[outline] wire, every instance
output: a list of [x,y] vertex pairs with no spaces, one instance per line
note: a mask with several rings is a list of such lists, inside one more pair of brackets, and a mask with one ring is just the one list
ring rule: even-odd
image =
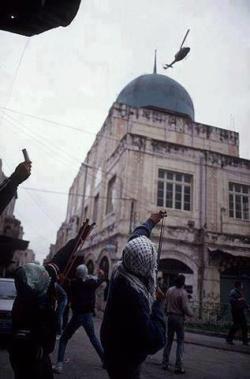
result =
[[[53,153],[53,157],[51,154],[50,156],[53,160],[54,161],[56,160],[64,165],[65,166],[65,161],[61,160],[63,159],[57,155],[57,151],[55,146],[52,147],[50,144],[40,141],[39,137],[35,136],[31,131],[27,131],[27,130],[24,125],[24,129],[19,126],[13,121],[6,118],[6,116],[10,118],[10,116],[9,115],[5,115],[5,120],[11,125],[21,134],[25,134],[33,139],[35,143],[37,143],[42,146],[45,150]],[[88,172],[88,176],[94,178],[96,178],[97,174],[97,171],[96,174]],[[65,151],[61,150],[64,154],[64,159],[67,158],[71,159],[70,155],[69,157]],[[80,160],[75,159],[79,165],[80,161]],[[106,171],[101,169],[101,171],[105,173],[106,175]],[[73,164],[70,162],[66,162],[68,164]],[[119,177],[118,174],[117,177]]]
[[[19,127],[19,125],[22,125],[25,129],[26,132],[28,128],[28,132],[33,133],[33,135],[34,135],[39,138],[44,139],[45,143],[49,144],[51,147],[51,139],[46,139],[44,134],[40,133],[36,130],[30,130],[30,127],[20,121],[14,117],[9,115],[5,115],[6,118],[6,116],[8,117],[15,123],[16,127]],[[70,154],[60,146],[55,146],[53,143],[53,147],[55,148],[63,154],[67,155],[70,159],[75,161],[79,163],[80,159],[71,154]]]
[[35,193],[30,192],[26,192],[27,196],[28,194],[29,196],[32,201],[39,209],[47,218],[53,225],[53,226],[57,226],[56,221],[55,223],[55,219],[54,221],[45,210],[44,208],[40,206],[40,205],[35,197]]
[[[68,155],[67,154],[63,149],[61,149],[50,143],[50,141],[46,140],[42,134],[41,136],[38,132],[37,135],[32,129],[32,131],[25,125],[18,121],[12,117],[8,115],[4,115],[5,120],[15,127],[23,133],[30,137],[39,143],[43,144],[47,149],[54,150],[54,152],[58,153],[59,152],[65,155],[67,155],[67,159],[75,160],[79,162],[76,158],[73,158]],[[43,140],[45,141],[41,141],[41,139]],[[17,125],[16,120],[18,123]]]
[[[55,147],[43,142],[38,138],[31,132],[19,127],[11,120],[6,119],[6,114],[5,116],[5,120],[17,130],[22,136],[25,135],[33,139],[33,141],[41,146],[50,156],[53,160],[54,162],[55,160],[58,162],[64,165],[65,165],[65,158],[64,156],[64,161],[61,156],[58,155],[58,152]],[[72,162],[69,162],[68,160],[67,164],[71,164],[72,166]],[[53,156],[50,154],[53,153]]]
[[[92,132],[82,129],[76,127],[72,125],[51,120],[31,114],[24,112],[18,111],[12,108],[7,107],[3,106],[0,106],[1,109],[21,115],[36,119],[37,120],[52,124],[50,126],[55,127],[59,126],[73,130],[83,133],[92,135],[96,136],[97,139],[101,137],[102,138],[115,141],[119,141],[120,142],[122,138],[118,138],[105,135],[101,129],[97,132]],[[148,131],[147,132],[147,137],[155,139],[155,134]]]
[[[68,192],[43,189],[31,187],[25,187],[23,186],[19,188],[22,189],[30,191],[34,191],[39,192],[48,193],[60,195],[67,195],[68,197],[69,193]],[[112,199],[116,200],[133,200],[132,198],[120,197],[117,197]],[[84,194],[72,193],[70,193],[70,195],[80,197],[84,197]],[[93,198],[93,199],[97,196],[93,196],[89,195],[90,196],[85,196],[86,200],[88,198]],[[110,198],[111,197],[103,196],[99,196],[99,198],[106,199]]]
[[[8,94],[6,102],[6,106],[2,108],[6,108],[4,109],[7,110],[8,106],[9,103],[13,93],[14,87],[14,85],[16,81],[18,74],[20,68],[23,60],[24,55],[29,44],[30,40],[30,38],[27,38],[23,49],[18,62],[14,75],[14,77],[10,86],[9,94]],[[1,125],[3,117],[3,115],[0,121],[0,125]]]
[[[72,125],[55,121],[51,120],[41,117],[31,114],[24,112],[18,111],[14,109],[4,106],[0,106],[0,108],[6,111],[12,112],[17,114],[25,116],[41,121],[48,123],[50,123],[53,128],[52,124],[56,125],[53,127],[59,126],[73,130],[79,132],[92,135],[99,137],[99,135],[100,131],[96,133],[97,132],[92,132],[78,128]],[[112,136],[106,136],[102,135],[102,138],[104,138],[116,141],[120,141],[120,138],[110,137]]]
[[[22,129],[21,130],[28,135],[31,135],[37,142],[43,146],[44,145],[46,149],[50,149],[53,150],[51,146],[47,144],[43,145],[45,144],[39,140],[38,140],[36,136],[34,137],[33,133],[29,131],[27,132],[26,127],[22,124],[25,128],[26,129],[21,128],[18,126],[17,126],[15,122],[11,121],[11,122],[7,119],[5,120],[12,124],[18,129]],[[117,174],[116,173],[116,177],[123,181],[123,180],[128,178],[128,176],[123,175],[122,177]],[[96,178],[97,174],[97,171],[95,174],[93,173],[88,172],[88,176],[94,178]],[[100,169],[105,175],[107,174],[105,170],[101,169]],[[63,154],[67,156],[67,154],[66,152],[62,150]],[[7,115],[11,120],[14,118],[8,115]],[[105,183],[103,183],[102,182],[101,187],[105,185]],[[53,160],[55,160],[55,156],[53,154]],[[131,193],[130,195],[129,193],[128,196],[132,197]],[[75,159],[78,163],[79,163],[79,161]],[[96,168],[93,168],[98,170],[97,166]],[[54,146],[54,150],[56,149]],[[70,155],[69,158],[71,158]]]
[[[16,124],[13,120],[13,118],[16,122],[16,119],[9,115],[5,115],[12,120],[11,121],[7,119],[5,120],[14,126],[17,130],[22,130],[23,133],[32,137],[38,143],[47,149],[53,150],[50,145],[44,143],[39,140],[36,136],[34,138],[34,134],[30,131],[27,132],[26,127],[22,124],[25,128],[25,129],[21,128],[18,126]],[[77,196],[81,196],[85,198],[83,199],[91,198],[95,198],[95,196],[85,196],[82,194],[76,194],[64,192],[63,193],[58,191],[53,191],[39,190],[42,192],[62,194],[66,195]],[[118,199],[130,200],[135,197],[132,194],[127,191],[128,197],[118,197],[113,200]],[[128,178],[128,176],[123,175],[122,177],[116,174],[116,177],[123,181],[123,180]],[[95,178],[97,175],[97,171],[96,174],[92,174],[88,172],[88,176],[91,177]],[[71,159],[66,152],[63,151],[64,155],[68,155],[66,157]],[[107,174],[105,170],[101,169],[101,171],[105,174]],[[101,196],[99,197],[107,199],[109,197]],[[102,182],[101,187],[102,187],[106,184]],[[53,154],[53,160],[55,160],[55,156]],[[138,198],[138,203],[142,202]],[[32,189],[33,190],[35,191],[39,189]],[[138,182],[140,180],[135,180],[135,182],[137,181]],[[54,150],[56,150],[55,147]],[[59,158],[58,155],[57,158]]]

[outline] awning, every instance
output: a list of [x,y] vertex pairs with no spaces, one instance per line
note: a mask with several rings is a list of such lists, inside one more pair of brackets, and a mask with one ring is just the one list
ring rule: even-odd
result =
[[161,259],[159,265],[159,271],[161,271],[164,273],[170,274],[174,274],[176,275],[180,273],[185,274],[193,274],[193,270],[184,263],[183,262],[176,259],[164,258],[166,259]]
[[6,236],[2,235],[0,235],[0,265],[7,265],[12,262],[11,261],[16,250],[24,250],[28,249],[29,241],[19,239]]
[[228,274],[246,275],[250,275],[250,255],[248,256],[238,254],[236,255],[232,254],[227,251],[226,251],[219,249],[212,249],[208,248],[209,254],[209,263],[218,267],[218,269],[221,273]]
[[36,34],[39,34],[56,27],[62,26],[66,27],[70,24],[76,15],[82,0],[7,0],[1,0],[0,29],[11,32],[27,36],[32,36]]
[[232,254],[231,252],[220,249],[214,249],[208,248],[210,258],[214,259],[219,258],[229,259],[236,258],[243,258],[250,259],[250,255],[248,256],[246,256],[239,252],[239,253]]

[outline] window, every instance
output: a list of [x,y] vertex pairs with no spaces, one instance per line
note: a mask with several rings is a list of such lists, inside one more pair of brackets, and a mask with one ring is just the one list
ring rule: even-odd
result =
[[112,177],[108,183],[107,197],[106,210],[106,215],[114,210],[114,202],[115,186],[115,182],[116,178],[114,175],[113,179]]
[[192,175],[184,174],[161,169],[159,169],[158,174],[157,202],[157,206],[189,211],[191,210],[192,196]]
[[249,204],[250,202],[250,186],[230,182],[229,185],[229,217],[230,217],[243,220],[249,220],[250,218]]
[[94,273],[94,267],[95,269],[94,264],[92,260],[89,260],[86,265],[88,269],[88,273],[89,275],[93,275]]
[[98,212],[99,195],[100,194],[97,194],[94,199],[94,203],[93,214],[93,222],[97,222]]

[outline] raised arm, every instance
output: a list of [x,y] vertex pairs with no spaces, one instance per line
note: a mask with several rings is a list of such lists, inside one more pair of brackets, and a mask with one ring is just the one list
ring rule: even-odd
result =
[[1,182],[0,189],[0,214],[2,213],[11,200],[16,194],[17,189],[18,185],[24,181],[30,176],[31,172],[31,162],[21,162],[16,168],[13,174],[2,183]]
[[160,211],[157,213],[152,213],[149,219],[148,219],[141,225],[135,228],[133,232],[129,238],[129,241],[133,239],[141,236],[145,236],[149,238],[152,230],[156,224],[160,222],[163,219],[161,218],[167,217],[167,213],[164,211]]

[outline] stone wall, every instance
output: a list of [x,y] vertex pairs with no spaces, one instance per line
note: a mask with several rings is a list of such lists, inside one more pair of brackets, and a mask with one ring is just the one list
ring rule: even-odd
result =
[[[228,181],[250,185],[250,161],[239,158],[239,137],[238,133],[194,122],[156,110],[144,109],[135,109],[115,103],[97,136],[95,141],[87,155],[84,164],[88,166],[88,171],[79,170],[70,192],[79,192],[79,182],[83,188],[84,202],[81,209],[88,208],[88,217],[92,220],[94,208],[94,198],[99,195],[97,225],[80,253],[85,256],[85,262],[92,261],[97,268],[103,257],[107,257],[110,267],[120,258],[129,233],[135,226],[142,222],[153,212],[157,210],[157,193],[158,169],[163,169],[192,175],[192,206],[190,211],[183,211],[169,208],[163,243],[162,258],[174,258],[186,264],[193,272],[193,276],[188,278],[193,287],[195,301],[220,301],[220,276],[218,268],[209,261],[209,249],[227,249],[232,254],[233,250],[250,258],[250,246],[246,239],[250,232],[250,221],[237,220],[229,217],[228,206]],[[113,208],[112,212],[107,212],[107,196],[108,182],[115,177]],[[71,218],[77,214],[76,198],[72,198],[68,208]],[[157,243],[159,238],[159,226],[152,233],[152,240]],[[68,216],[63,230],[70,227],[70,220]]]

